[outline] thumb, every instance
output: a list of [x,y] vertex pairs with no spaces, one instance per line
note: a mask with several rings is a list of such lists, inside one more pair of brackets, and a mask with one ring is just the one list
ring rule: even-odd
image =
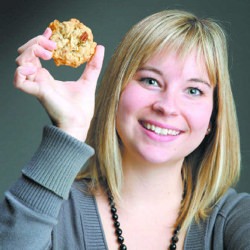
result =
[[101,71],[104,57],[104,53],[105,49],[104,46],[100,45],[97,45],[95,53],[91,60],[88,62],[86,66],[84,71],[79,80],[89,83],[95,86],[96,86],[97,81]]

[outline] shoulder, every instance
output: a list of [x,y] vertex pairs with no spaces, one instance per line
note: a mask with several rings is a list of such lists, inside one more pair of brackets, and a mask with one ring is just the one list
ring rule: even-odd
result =
[[250,195],[246,193],[238,193],[233,189],[229,189],[214,206],[209,216],[204,220],[199,223],[193,221],[188,231],[185,244],[185,249],[239,249],[250,250]]
[[228,249],[250,249],[250,194],[246,193],[238,193],[233,189],[229,189],[226,193],[215,206],[213,214],[210,219],[212,220],[214,216],[213,230],[217,234],[222,233],[224,241],[224,246]]
[[228,190],[215,206],[215,210],[217,210],[219,215],[224,216],[222,217],[227,217],[235,213],[237,213],[240,211],[250,211],[250,194],[246,193],[240,193],[236,192],[236,190],[231,188],[231,189]]
[[211,215],[211,220],[214,216],[215,220],[218,220],[223,221],[225,229],[229,229],[233,231],[234,227],[238,227],[244,225],[248,225],[248,226],[250,230],[250,194],[246,193],[241,193],[235,192],[237,191],[233,189],[229,189],[225,194],[219,201],[215,206]]

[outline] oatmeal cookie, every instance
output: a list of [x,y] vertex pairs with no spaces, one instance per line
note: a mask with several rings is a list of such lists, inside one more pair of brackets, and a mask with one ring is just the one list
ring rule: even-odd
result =
[[52,31],[52,35],[50,39],[57,43],[57,48],[53,52],[53,56],[54,61],[57,66],[64,65],[70,66],[75,68],[86,62],[90,60],[92,56],[95,52],[96,44],[93,40],[93,35],[91,29],[86,26],[78,20],[73,18],[68,21],[59,22],[58,20],[55,20],[49,24],[49,27]]

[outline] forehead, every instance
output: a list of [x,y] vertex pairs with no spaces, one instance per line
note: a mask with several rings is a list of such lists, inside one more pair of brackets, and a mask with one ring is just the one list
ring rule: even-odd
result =
[[174,51],[164,50],[161,51],[156,53],[149,57],[146,62],[142,64],[140,68],[142,68],[146,66],[149,67],[158,68],[163,72],[165,72],[176,71],[180,73],[184,73],[186,75],[200,75],[204,76],[209,80],[208,74],[205,62],[204,57],[195,50],[193,50],[189,53],[184,55],[185,54],[180,54]]

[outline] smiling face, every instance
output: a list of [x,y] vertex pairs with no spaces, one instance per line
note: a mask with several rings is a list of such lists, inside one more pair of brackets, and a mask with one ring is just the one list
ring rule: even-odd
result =
[[197,59],[195,50],[182,61],[173,53],[160,53],[150,58],[136,73],[133,78],[127,85],[121,95],[117,113],[117,119],[116,121],[117,131],[122,142],[122,157],[131,162],[137,161],[143,164],[170,165],[182,164],[185,157],[198,147],[206,135],[213,107],[213,87],[210,81],[202,59]]

